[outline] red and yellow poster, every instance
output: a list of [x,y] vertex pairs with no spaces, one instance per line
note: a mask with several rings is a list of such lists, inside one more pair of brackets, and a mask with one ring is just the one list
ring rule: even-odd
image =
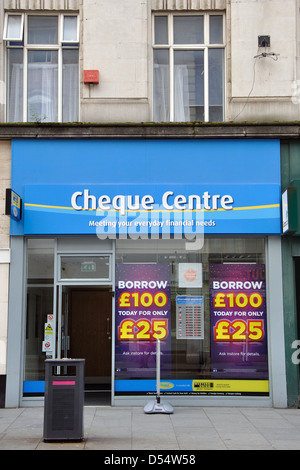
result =
[[266,380],[268,376],[267,333],[265,267],[261,264],[236,264],[210,264],[210,291],[211,313],[211,361],[212,377],[220,379],[245,379]]
[[116,378],[155,378],[156,372],[156,341],[161,340],[161,366],[163,374],[168,374],[170,367],[171,323],[170,267],[166,264],[118,264],[116,268],[116,344],[115,352],[116,356]]

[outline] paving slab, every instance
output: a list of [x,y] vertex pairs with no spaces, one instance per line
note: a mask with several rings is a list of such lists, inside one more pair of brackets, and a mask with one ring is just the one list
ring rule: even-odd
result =
[[0,450],[100,450],[107,454],[109,459],[130,452],[146,452],[151,453],[166,452],[170,455],[176,454],[189,455],[193,452],[197,455],[197,451],[208,450],[300,450],[300,409],[291,409],[224,407],[174,407],[174,414],[145,414],[142,407],[84,406],[84,439],[80,442],[43,442],[44,407],[0,409]]

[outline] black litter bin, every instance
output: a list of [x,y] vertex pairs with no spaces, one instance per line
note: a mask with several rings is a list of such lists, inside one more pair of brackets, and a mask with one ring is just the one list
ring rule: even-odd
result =
[[84,359],[64,359],[60,360],[45,360],[45,393],[44,416],[44,441],[81,441],[83,438],[83,417],[84,395]]

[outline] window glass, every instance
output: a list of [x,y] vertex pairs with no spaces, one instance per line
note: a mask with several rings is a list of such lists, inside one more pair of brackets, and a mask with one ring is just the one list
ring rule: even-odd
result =
[[169,75],[170,71],[169,64],[169,51],[166,49],[159,49],[154,51],[154,74],[153,78],[154,84],[154,117],[155,121],[159,122],[170,121],[170,80]]
[[155,19],[155,44],[168,44],[168,17],[166,16],[156,16]]
[[7,18],[7,22],[6,31],[4,35],[4,38],[10,40],[22,40],[23,32],[23,16],[21,15],[8,15]]
[[58,16],[28,16],[28,44],[58,44]]
[[73,16],[64,16],[63,35],[63,41],[66,42],[76,42],[77,40],[77,17]]
[[110,279],[110,257],[108,256],[61,256],[61,271],[60,273],[61,279],[102,279],[106,280]]
[[58,51],[28,51],[28,111],[28,121],[35,122],[50,122],[57,121],[58,117]]
[[193,121],[197,120],[204,121],[204,51],[174,51],[174,113],[175,121]]
[[8,50],[8,88],[9,92],[8,103],[8,116],[7,118],[9,122],[23,122],[23,50],[14,48]]
[[209,71],[209,120],[217,122],[218,121],[223,121],[223,113],[224,91],[224,49],[209,49],[208,53]]
[[223,16],[219,15],[210,15],[209,20],[210,18],[210,30],[209,28],[210,34],[210,44],[222,44],[223,42]]
[[45,324],[47,323],[48,315],[53,315],[53,291],[54,269],[54,240],[38,239],[28,240],[27,253],[27,302],[26,325],[25,356],[25,368],[24,381],[42,381],[45,379],[44,362],[46,357],[43,351],[43,343],[45,332]]
[[[142,391],[155,391],[149,379],[155,380],[156,374],[155,363],[156,337],[161,337],[161,381],[165,385],[161,390],[161,394],[221,395],[268,394],[268,376],[266,312],[265,260],[263,239],[218,239],[206,238],[202,250],[191,250],[184,240],[116,241],[116,394],[138,394]],[[218,380],[222,380],[222,389],[218,389]]]
[[174,44],[200,44],[204,42],[203,20],[203,16],[174,16]]
[[62,118],[63,122],[71,122],[75,120],[78,115],[79,111],[79,76],[78,72],[79,62],[78,49],[64,49],[62,55],[63,59],[62,82],[62,98],[63,102],[62,109]]

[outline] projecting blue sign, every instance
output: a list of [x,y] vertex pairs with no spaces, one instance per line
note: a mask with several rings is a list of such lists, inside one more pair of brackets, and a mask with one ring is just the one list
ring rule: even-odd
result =
[[187,141],[164,140],[160,141],[127,140],[121,141],[14,141],[12,159],[12,183],[24,200],[24,221],[20,228],[12,223],[11,234],[95,234],[102,238],[154,238],[183,237],[191,239],[200,234],[275,234],[281,233],[280,188],[280,162],[279,141],[241,141],[237,140]]
[[6,215],[10,215],[11,217],[17,221],[20,221],[22,217],[22,201],[19,195],[9,188],[7,188],[6,191],[6,209],[5,211]]

